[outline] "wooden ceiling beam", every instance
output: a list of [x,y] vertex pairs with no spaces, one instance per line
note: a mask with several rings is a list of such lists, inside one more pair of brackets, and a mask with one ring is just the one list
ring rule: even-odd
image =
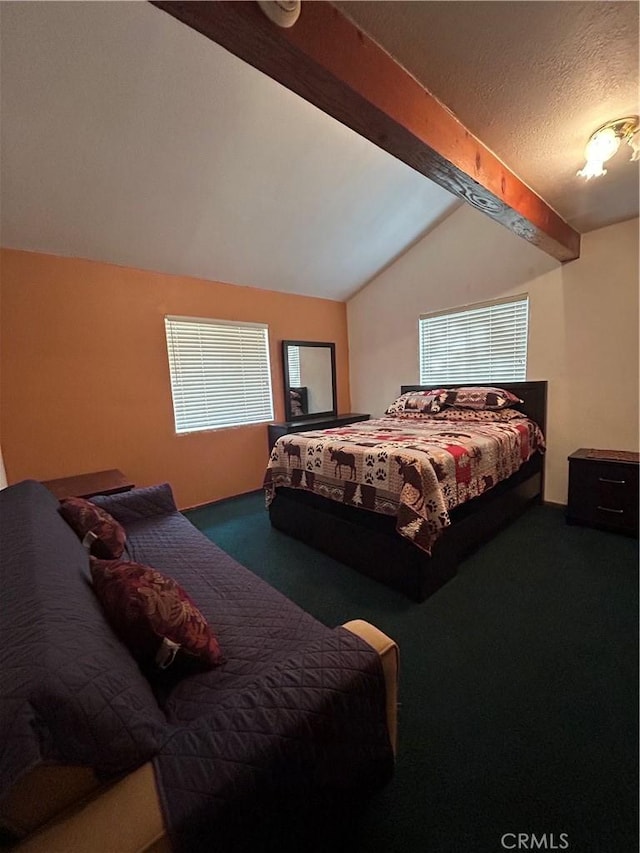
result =
[[255,2],[178,2],[174,0],[152,0],[154,5],[214,41],[469,204],[561,262],[577,259],[580,252],[580,235],[456,119],[454,115],[358,27],[328,2],[303,3],[300,17],[294,26],[284,30],[268,20]]

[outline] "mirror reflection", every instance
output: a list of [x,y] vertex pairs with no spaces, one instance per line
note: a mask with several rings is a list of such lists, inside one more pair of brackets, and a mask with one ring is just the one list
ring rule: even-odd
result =
[[321,415],[336,415],[335,366],[335,344],[329,343],[294,341],[283,341],[283,356],[285,380],[285,407],[287,420],[292,420]]

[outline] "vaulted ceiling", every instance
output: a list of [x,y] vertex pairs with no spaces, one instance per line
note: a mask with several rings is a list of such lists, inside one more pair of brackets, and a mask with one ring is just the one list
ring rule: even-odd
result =
[[88,258],[135,267],[344,300],[456,207],[458,202],[444,190],[219,47],[147,3],[34,3],[0,3],[2,19],[2,242],[4,246]]
[[[449,193],[208,40],[147,3],[5,3],[0,4],[2,31],[2,173],[2,245],[336,299],[347,298],[460,204]],[[581,232],[638,214],[637,166],[618,154],[604,179],[585,183],[575,176],[588,134],[605,120],[637,111],[638,7],[636,3],[544,2],[361,2],[336,4],[441,100],[512,169]]]
[[635,2],[536,2],[469,2],[433,0],[426,2],[401,2],[336,2],[338,7],[420,81],[520,177],[581,233],[638,215],[638,163],[631,164],[627,145],[607,164],[608,176],[587,182],[575,174],[584,163],[583,150],[590,134],[606,121],[638,113],[639,4]]

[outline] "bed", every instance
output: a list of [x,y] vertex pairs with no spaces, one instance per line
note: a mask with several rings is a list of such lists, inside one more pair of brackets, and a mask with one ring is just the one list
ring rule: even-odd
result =
[[[522,402],[508,402],[500,431],[491,419],[475,424],[471,417],[457,418],[458,406],[440,405],[450,416],[436,412],[424,418],[407,410],[399,417],[394,413],[384,418],[333,430],[286,435],[273,447],[264,481],[272,526],[334,557],[341,562],[421,602],[456,574],[458,562],[543,495],[547,382],[499,383],[500,387]],[[402,385],[401,395],[429,395],[441,392],[442,386]],[[434,447],[425,447],[417,425],[427,420],[435,437]],[[507,461],[497,462],[493,448],[502,432],[506,435]],[[391,480],[400,481],[400,498],[393,497]],[[468,438],[481,442],[476,449],[464,445]],[[432,489],[449,486],[440,499]],[[451,392],[465,386],[449,384]],[[494,468],[485,467],[489,457]],[[416,467],[422,472],[417,482]],[[375,461],[368,467],[367,456]]]

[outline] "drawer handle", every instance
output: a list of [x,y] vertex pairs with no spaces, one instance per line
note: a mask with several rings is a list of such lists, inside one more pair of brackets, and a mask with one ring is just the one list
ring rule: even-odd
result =
[[597,506],[597,509],[601,511],[618,514],[623,514],[625,510],[621,509],[617,509],[606,507],[601,506]]
[[607,478],[599,477],[599,482],[611,484],[625,485],[627,481],[623,480],[609,479]]

